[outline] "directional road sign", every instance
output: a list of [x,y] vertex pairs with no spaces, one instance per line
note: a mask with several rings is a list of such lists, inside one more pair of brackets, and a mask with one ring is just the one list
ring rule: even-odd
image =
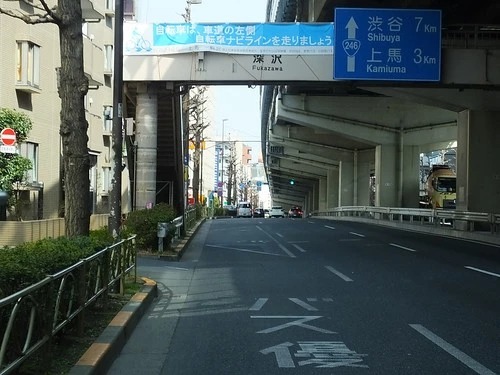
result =
[[399,9],[335,8],[335,24],[334,79],[361,80],[431,81],[440,81],[441,51],[441,10],[409,9]]

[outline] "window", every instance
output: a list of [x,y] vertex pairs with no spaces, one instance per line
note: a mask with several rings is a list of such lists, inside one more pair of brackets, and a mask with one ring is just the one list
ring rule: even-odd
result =
[[107,73],[111,73],[113,70],[114,54],[113,45],[105,45],[104,48],[104,72]]
[[16,74],[16,85],[29,86],[38,89],[40,85],[40,47],[32,42],[26,41],[17,41],[17,51]]
[[34,182],[38,182],[38,144],[29,142],[25,142],[20,144],[20,155],[30,160],[32,164],[32,168],[26,172],[25,178],[28,183]]
[[102,192],[108,193],[111,189],[111,178],[112,176],[110,167],[103,167],[102,170]]

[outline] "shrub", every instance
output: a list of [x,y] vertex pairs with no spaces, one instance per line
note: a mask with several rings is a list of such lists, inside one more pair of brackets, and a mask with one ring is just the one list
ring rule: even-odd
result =
[[[151,209],[145,209],[133,211],[129,213],[123,225],[122,236],[125,238],[133,234],[137,234],[136,243],[138,249],[147,250],[157,250],[158,241],[157,232],[158,223],[164,222],[168,223],[175,219],[176,215],[175,209],[170,205],[163,203],[159,203]],[[168,231],[167,236],[164,240],[164,243],[170,244],[176,229],[172,228]]]

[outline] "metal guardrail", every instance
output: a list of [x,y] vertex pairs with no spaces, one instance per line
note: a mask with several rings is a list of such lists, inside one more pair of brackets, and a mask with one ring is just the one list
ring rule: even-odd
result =
[[102,250],[55,274],[48,276],[39,282],[0,300],[0,319],[7,319],[7,325],[0,328],[1,339],[0,354],[0,375],[13,373],[19,366],[36,352],[55,335],[76,318],[78,326],[83,328],[83,317],[80,313],[102,295],[118,285],[122,294],[126,277],[133,269],[136,277],[136,251],[134,235]]
[[442,223],[451,224],[452,229],[458,229],[466,231],[476,231],[478,224],[486,225],[491,233],[499,234],[500,222],[500,214],[473,212],[452,210],[430,209],[404,208],[364,206],[345,206],[331,209],[327,211],[314,211],[311,216],[329,216],[344,217],[348,216],[368,218],[380,220],[396,221],[414,223],[438,225]]

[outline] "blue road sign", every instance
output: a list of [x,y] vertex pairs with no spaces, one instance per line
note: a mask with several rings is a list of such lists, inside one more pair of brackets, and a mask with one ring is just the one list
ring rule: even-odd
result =
[[334,79],[343,80],[380,80],[413,81],[439,81],[441,68],[441,10],[399,9],[336,8],[334,28],[335,33],[334,70]]

